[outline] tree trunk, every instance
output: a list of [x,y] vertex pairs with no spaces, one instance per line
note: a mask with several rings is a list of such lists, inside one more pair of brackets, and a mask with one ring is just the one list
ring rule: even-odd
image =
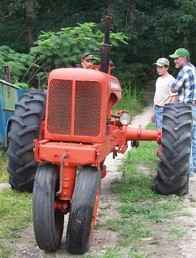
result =
[[128,3],[127,15],[126,20],[126,25],[125,23],[126,30],[127,28],[129,32],[134,31],[135,16],[136,6],[135,0],[129,0]]
[[112,2],[113,1],[109,0],[107,2],[107,13],[108,15],[112,15]]
[[26,31],[26,40],[29,47],[31,47],[33,43],[33,26],[34,10],[34,0],[26,0],[25,3],[25,15]]

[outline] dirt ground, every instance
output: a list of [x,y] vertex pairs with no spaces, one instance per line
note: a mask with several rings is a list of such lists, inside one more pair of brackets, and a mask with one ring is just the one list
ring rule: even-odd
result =
[[[177,223],[181,225],[183,229],[183,237],[176,240],[168,238],[168,227],[163,225],[154,225],[153,231],[156,232],[154,238],[144,240],[141,249],[146,255],[146,257],[153,258],[196,258],[196,184],[196,180],[192,179],[190,183],[190,190],[188,195],[183,199],[186,206],[186,210],[189,215],[181,216],[176,219],[176,217],[172,223]],[[117,209],[119,207],[120,203],[117,197],[111,191],[111,183],[121,177],[121,173],[117,170],[122,161],[123,156],[119,155],[114,161],[110,155],[109,155],[106,162],[108,173],[106,177],[102,182],[102,189],[99,214],[98,219],[98,226],[94,231],[92,235],[91,248],[87,254],[83,256],[90,255],[93,257],[103,254],[107,248],[114,247],[118,244],[118,234],[112,231],[106,230],[102,226],[107,219],[108,218],[118,218],[119,215]],[[65,235],[63,239],[61,249],[55,253],[49,254],[42,251],[38,248],[34,239],[32,224],[22,232],[20,237],[13,244],[13,248],[17,251],[9,258],[51,258],[82,257],[80,256],[72,256],[65,252]],[[138,127],[141,123],[143,127],[150,122],[152,114],[152,108],[149,107],[140,115],[135,118],[132,123],[132,127]],[[122,258],[132,258],[127,256],[126,251]],[[65,223],[65,228],[64,232],[66,233],[66,220]]]
[[[182,213],[183,215],[176,217],[167,224],[161,224],[163,225],[158,224],[154,225],[153,230],[155,232],[155,236],[153,239],[149,239],[145,240],[141,249],[149,258],[196,258],[196,178],[190,179],[190,185],[189,194],[184,197],[184,205],[185,207]],[[171,232],[170,231],[173,224],[174,228],[176,224],[181,230],[181,235],[176,239],[170,236]]]

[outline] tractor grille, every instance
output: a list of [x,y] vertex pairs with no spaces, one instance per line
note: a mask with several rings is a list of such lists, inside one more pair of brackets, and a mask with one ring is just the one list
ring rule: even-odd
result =
[[48,110],[48,130],[50,133],[61,134],[70,134],[71,124],[71,112],[72,86],[72,81],[54,80],[52,80],[50,87],[49,95]]
[[75,117],[74,134],[77,135],[84,135],[95,136],[99,134],[100,116],[101,97],[99,84],[96,82],[89,82],[80,81],[76,82],[76,100]]
[[[56,80],[51,81],[49,93],[48,104],[48,131],[51,133],[68,135],[85,136],[96,136],[99,134],[100,126],[100,119],[101,97],[101,88],[98,82],[93,81],[76,81],[75,90],[73,90],[73,81]],[[75,102],[75,107],[71,107],[74,105]]]

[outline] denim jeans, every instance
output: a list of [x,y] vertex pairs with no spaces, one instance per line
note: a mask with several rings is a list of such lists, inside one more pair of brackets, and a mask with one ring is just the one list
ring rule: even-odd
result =
[[196,107],[194,104],[192,107],[192,136],[191,149],[190,166],[190,175],[196,175]]
[[158,106],[155,105],[154,107],[155,119],[155,124],[157,129],[162,128],[163,113],[163,109],[165,108]]

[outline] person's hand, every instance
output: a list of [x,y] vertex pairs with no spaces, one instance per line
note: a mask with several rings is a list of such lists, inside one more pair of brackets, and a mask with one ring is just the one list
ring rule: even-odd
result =
[[172,95],[171,97],[170,95],[169,102],[169,103],[173,103],[177,102],[177,95]]
[[155,121],[155,116],[156,115],[152,114],[151,119],[150,119],[153,124]]

